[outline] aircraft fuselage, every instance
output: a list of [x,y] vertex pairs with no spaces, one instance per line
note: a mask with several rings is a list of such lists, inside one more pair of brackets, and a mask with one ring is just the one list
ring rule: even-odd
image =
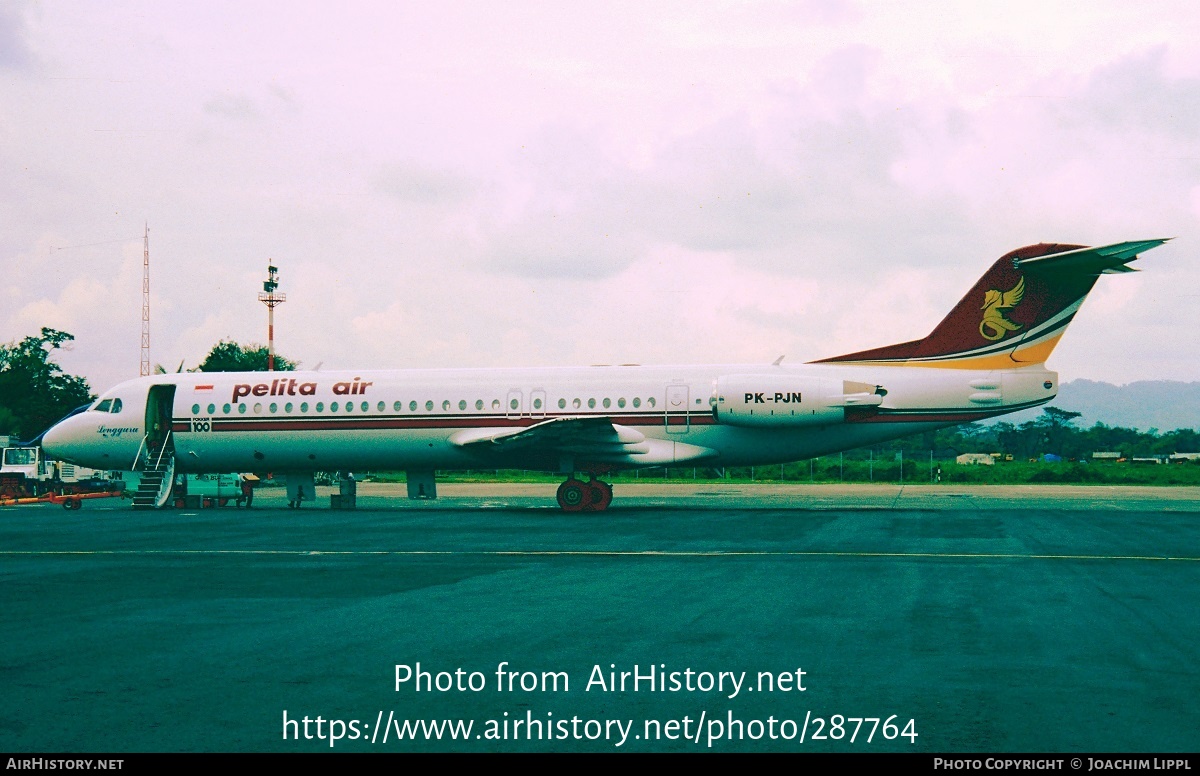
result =
[[[1010,370],[990,370],[832,365],[737,365],[693,366],[603,366],[576,368],[416,370],[329,372],[188,373],[141,378],[123,383],[104,394],[91,409],[56,426],[45,438],[46,449],[81,465],[111,469],[132,469],[146,434],[170,431],[178,472],[526,468],[552,471],[603,470],[697,463],[713,466],[766,464],[793,461],[1034,406],[1054,398],[1058,375],[1039,366]],[[508,448],[472,443],[476,438],[531,427],[552,419],[604,418],[629,438],[604,445]]]

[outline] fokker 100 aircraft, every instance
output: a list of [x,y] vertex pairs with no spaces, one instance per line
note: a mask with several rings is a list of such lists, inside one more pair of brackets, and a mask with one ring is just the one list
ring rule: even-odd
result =
[[565,511],[605,510],[614,494],[600,476],[616,470],[698,463],[715,467],[795,461],[1041,405],[1057,395],[1058,375],[1043,365],[1100,275],[1133,271],[1129,263],[1166,240],[1156,239],[1094,247],[1043,243],[1014,250],[998,260],[926,338],[791,366],[747,364],[506,369],[451,369],[327,372],[190,373],[151,376],[125,382],[104,393],[88,410],[61,421],[46,433],[42,444],[51,456],[94,468],[138,470],[154,484],[148,506],[166,504],[175,473],[272,472],[287,474],[290,499],[310,498],[315,471],[407,470],[410,497],[435,497],[435,469],[521,468],[565,474],[556,498]]

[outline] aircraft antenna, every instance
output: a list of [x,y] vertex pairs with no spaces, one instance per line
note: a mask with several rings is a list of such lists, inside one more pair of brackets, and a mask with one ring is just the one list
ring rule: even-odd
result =
[[140,363],[139,375],[144,377],[151,374],[149,349],[150,345],[150,277],[148,223],[146,223],[144,233],[142,301],[141,326]]
[[273,316],[275,307],[286,301],[286,294],[276,291],[279,285],[277,277],[278,268],[268,261],[268,278],[263,284],[263,292],[258,294],[258,299],[268,307],[268,371],[274,371],[274,361],[275,361]]

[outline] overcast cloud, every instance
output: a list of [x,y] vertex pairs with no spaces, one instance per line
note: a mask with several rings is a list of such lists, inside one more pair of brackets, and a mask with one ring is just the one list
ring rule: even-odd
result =
[[277,348],[308,367],[359,368],[745,361],[805,361],[927,334],[998,255],[1038,241],[1090,243],[1173,236],[1179,239],[1146,255],[1139,275],[1104,277],[1049,363],[1067,380],[1199,380],[1197,245],[1200,241],[1200,18],[1187,3],[709,3],[599,4],[509,3],[47,2],[0,5],[0,342],[18,339],[50,325],[77,335],[63,367],[88,377],[95,391],[137,374],[140,337],[142,228],[150,223],[152,263],[152,360],[169,368],[197,364],[218,339],[264,342],[267,310],[255,299],[269,260],[279,266],[288,301],[276,313]]

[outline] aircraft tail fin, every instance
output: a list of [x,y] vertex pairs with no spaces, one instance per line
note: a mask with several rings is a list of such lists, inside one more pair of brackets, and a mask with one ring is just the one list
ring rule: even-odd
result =
[[1099,275],[1138,271],[1128,265],[1142,252],[1161,245],[1170,238],[1125,242],[1099,247],[1040,243],[1015,250],[998,259],[937,327],[926,338],[824,359],[814,362],[920,366],[969,369],[1013,368],[1044,363],[1087,296]]

